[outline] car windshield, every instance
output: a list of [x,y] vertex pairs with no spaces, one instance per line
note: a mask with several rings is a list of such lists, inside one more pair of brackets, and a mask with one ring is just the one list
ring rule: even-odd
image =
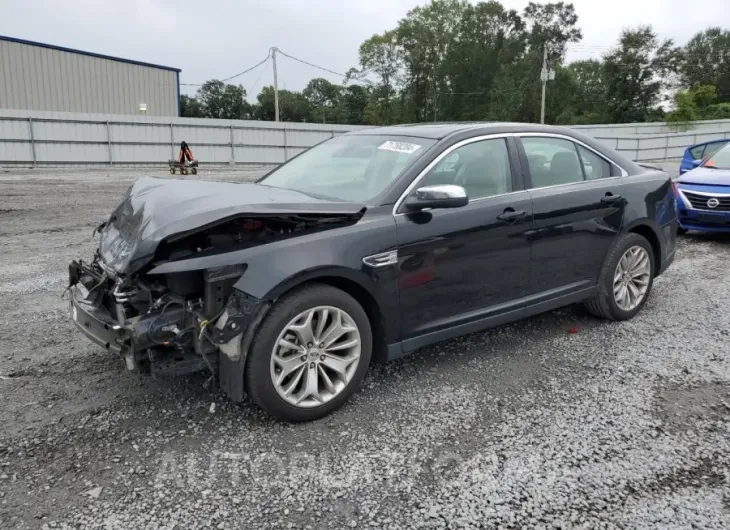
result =
[[387,188],[401,173],[434,144],[435,140],[410,137],[375,135],[342,135],[321,143],[281,166],[260,180],[260,184],[302,192],[312,196],[348,202],[365,202],[377,196]]
[[730,170],[730,144],[720,149],[707,159],[703,165],[708,168],[721,169],[726,170]]

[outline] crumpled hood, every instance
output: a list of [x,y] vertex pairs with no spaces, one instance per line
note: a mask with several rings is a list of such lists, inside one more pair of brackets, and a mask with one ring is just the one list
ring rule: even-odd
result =
[[730,170],[714,169],[699,167],[687,172],[680,176],[678,182],[686,184],[701,184],[717,186],[730,186]]
[[228,183],[141,177],[126,192],[122,202],[114,211],[101,233],[99,250],[104,263],[118,273],[127,274],[135,272],[151,261],[160,242],[174,235],[196,230],[244,214],[261,215],[314,214],[355,215],[363,210],[364,204],[336,202],[320,199],[295,191],[249,183]]

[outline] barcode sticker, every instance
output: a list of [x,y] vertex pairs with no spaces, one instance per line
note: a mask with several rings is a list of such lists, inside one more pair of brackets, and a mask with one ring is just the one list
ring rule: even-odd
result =
[[416,151],[422,147],[420,145],[403,142],[391,141],[386,141],[378,147],[378,149],[410,154],[414,153]]

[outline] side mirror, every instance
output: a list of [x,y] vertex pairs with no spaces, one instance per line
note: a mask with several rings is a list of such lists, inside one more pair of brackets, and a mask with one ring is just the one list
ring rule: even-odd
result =
[[703,159],[694,159],[692,162],[692,167],[695,168],[700,167],[703,162]]
[[416,190],[415,194],[407,198],[405,202],[406,208],[412,211],[418,211],[426,209],[453,208],[457,208],[467,205],[469,201],[466,191],[463,187],[455,185],[436,185],[419,188]]

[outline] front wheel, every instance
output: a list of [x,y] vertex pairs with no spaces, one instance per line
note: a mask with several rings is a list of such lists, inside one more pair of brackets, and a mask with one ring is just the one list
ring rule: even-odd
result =
[[586,306],[589,312],[598,317],[613,320],[626,320],[631,318],[639,312],[645,303],[652,288],[655,268],[653,250],[648,240],[639,234],[627,233],[618,240],[606,258],[599,279],[599,291],[594,298],[586,302]]
[[368,316],[358,302],[345,292],[327,285],[313,284],[294,291],[279,300],[264,320],[256,333],[247,358],[245,373],[247,391],[254,402],[267,412],[284,421],[297,422],[314,420],[323,417],[342,405],[357,391],[369,366],[372,353],[372,332]]

